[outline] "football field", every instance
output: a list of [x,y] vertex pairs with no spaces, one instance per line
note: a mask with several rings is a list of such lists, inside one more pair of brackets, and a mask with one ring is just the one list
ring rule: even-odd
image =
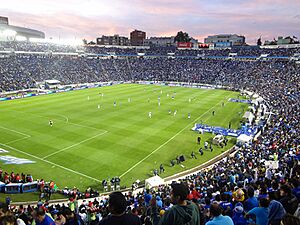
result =
[[[246,104],[228,102],[228,98],[236,98],[239,93],[222,90],[197,89],[189,88],[131,84],[118,85],[67,92],[8,101],[0,102],[0,148],[9,152],[0,153],[0,157],[9,156],[30,160],[32,164],[21,161],[14,164],[9,164],[4,160],[0,161],[0,167],[5,171],[9,172],[30,174],[36,179],[54,180],[59,188],[76,186],[82,190],[88,187],[101,189],[101,180],[117,176],[121,177],[121,186],[130,186],[136,179],[143,180],[153,175],[153,170],[163,164],[166,171],[160,176],[165,177],[199,165],[226,150],[215,146],[213,152],[205,151],[202,157],[198,152],[199,146],[196,141],[199,134],[191,130],[195,123],[201,122],[215,126],[227,127],[230,121],[233,128],[238,128],[242,113],[247,106]],[[181,154],[186,155],[186,160],[181,166],[177,165],[170,167],[170,160]],[[201,146],[212,136],[208,134],[202,134]],[[198,158],[192,160],[190,155],[193,150]],[[231,139],[226,148],[232,147],[235,140]],[[53,120],[53,127],[49,125],[49,120]],[[216,115],[211,115],[214,110]]]

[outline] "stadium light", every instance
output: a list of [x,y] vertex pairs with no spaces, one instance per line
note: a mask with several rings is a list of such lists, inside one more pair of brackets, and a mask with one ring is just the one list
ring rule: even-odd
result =
[[3,31],[3,35],[6,36],[14,36],[18,33],[16,31],[9,29],[7,29]]
[[17,35],[16,38],[17,41],[25,41],[28,39],[26,37]]
[[75,46],[83,45],[83,43],[81,39],[56,39],[52,38],[44,39],[34,38],[30,38],[29,41],[32,42],[48,43],[64,45],[68,45]]
[[32,42],[36,43],[37,42],[44,42],[44,39],[38,38],[29,38],[29,41]]

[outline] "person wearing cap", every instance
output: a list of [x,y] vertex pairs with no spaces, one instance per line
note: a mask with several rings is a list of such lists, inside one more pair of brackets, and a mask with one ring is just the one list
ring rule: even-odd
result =
[[268,223],[268,216],[269,212],[268,210],[269,204],[269,200],[265,198],[261,198],[259,202],[259,207],[256,207],[250,210],[247,214],[248,215],[255,215],[256,219],[255,220],[256,224],[261,225],[267,225]]
[[235,207],[233,211],[233,215],[232,219],[235,225],[246,225],[247,223],[247,221],[244,216],[244,211],[243,204],[241,203],[237,203],[235,206]]
[[212,203],[210,207],[210,215],[212,219],[205,224],[208,225],[234,225],[233,220],[228,216],[223,216],[222,213],[222,208],[216,203]]
[[109,195],[108,204],[108,210],[109,210],[111,214],[106,217],[99,222],[99,225],[141,225],[141,222],[139,217],[135,215],[126,213],[127,203],[127,202],[124,195],[120,192],[114,192]]
[[200,213],[199,208],[196,204],[192,202],[187,200],[187,197],[189,193],[189,189],[188,188],[185,184],[181,183],[176,183],[171,185],[171,199],[174,205],[174,206],[167,211],[165,213],[158,223],[160,225],[199,225],[200,223]]

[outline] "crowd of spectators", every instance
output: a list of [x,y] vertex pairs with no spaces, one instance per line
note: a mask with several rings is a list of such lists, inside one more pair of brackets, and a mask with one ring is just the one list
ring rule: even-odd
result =
[[112,46],[84,45],[73,45],[75,46],[68,45],[51,43],[41,42],[30,42],[8,41],[0,41],[0,50],[36,52],[44,52],[51,53],[49,52],[76,53],[84,53],[102,54],[129,55],[137,55],[138,53],[142,53],[149,56],[166,56],[169,54],[173,54],[177,56],[196,56],[200,55],[211,56],[227,56],[231,53],[236,53],[240,56],[254,56],[258,57],[263,54],[267,54],[271,56],[292,56],[296,53],[299,53],[299,48],[261,48],[258,46],[241,46],[243,47],[236,46],[226,49],[212,49],[214,50],[203,48],[205,49],[179,49],[175,46],[146,46],[142,47],[128,46],[122,46],[118,47]]
[[[286,79],[283,74],[288,73],[297,74],[299,66],[293,62],[276,60],[266,61],[219,60],[215,59],[207,60],[200,60],[188,58],[175,58],[159,57],[147,58],[125,57],[113,59],[111,58],[92,58],[65,56],[20,55],[0,58],[0,91],[12,91],[37,87],[37,84],[46,80],[59,80],[63,85],[67,84],[101,82],[114,81],[156,80],[190,82],[212,84],[225,85],[238,88],[243,88],[255,86],[256,82],[260,85],[265,85],[267,82],[257,82],[256,79],[268,79],[271,77]],[[273,85],[280,86],[279,82]]]
[[[238,148],[234,154],[223,159],[212,166],[180,180],[179,184],[164,185],[152,190],[146,190],[136,193],[129,193],[124,195],[118,192],[112,193],[109,197],[87,201],[77,204],[77,196],[71,193],[69,205],[57,205],[41,204],[35,208],[8,209],[5,204],[0,204],[0,221],[9,221],[3,224],[15,224],[21,220],[26,224],[32,224],[33,220],[37,224],[116,224],[145,224],[149,225],[176,224],[238,225],[250,224],[269,225],[299,225],[300,212],[298,204],[300,200],[300,135],[300,65],[290,61],[275,60],[265,61],[215,60],[203,60],[175,58],[170,59],[165,57],[144,58],[93,59],[65,57],[51,57],[41,58],[36,56],[16,57],[5,58],[7,64],[0,63],[0,85],[3,90],[10,89],[16,80],[22,85],[23,74],[29,79],[29,84],[34,81],[46,79],[57,79],[65,83],[74,83],[116,80],[157,80],[194,82],[225,85],[235,89],[252,91],[263,97],[268,104],[271,112],[270,117],[260,136],[249,145]],[[265,161],[278,161],[278,168],[271,168],[265,165]],[[13,65],[13,71],[6,65]],[[28,219],[22,218],[25,213]],[[12,88],[21,88],[18,85]]]
[[12,172],[9,174],[8,172],[4,171],[0,168],[0,181],[6,184],[13,183],[20,183],[33,182],[33,178],[32,175],[28,174],[20,173],[22,174]]

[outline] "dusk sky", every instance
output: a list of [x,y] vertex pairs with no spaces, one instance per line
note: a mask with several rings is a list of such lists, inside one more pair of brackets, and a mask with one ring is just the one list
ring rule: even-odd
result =
[[264,40],[280,36],[295,36],[300,37],[300,0],[186,0],[74,0],[0,0],[0,16],[7,16],[11,25],[22,26],[40,30],[46,33],[46,37],[63,38],[85,38],[89,40],[93,40],[102,35],[110,35],[117,34],[129,36],[129,32],[136,28],[147,32],[147,37],[156,36],[168,36],[175,35],[178,31],[182,30],[189,33],[189,35],[196,38],[202,42],[204,37],[215,34],[232,33],[240,34],[246,36],[246,42],[254,44],[259,36]]

